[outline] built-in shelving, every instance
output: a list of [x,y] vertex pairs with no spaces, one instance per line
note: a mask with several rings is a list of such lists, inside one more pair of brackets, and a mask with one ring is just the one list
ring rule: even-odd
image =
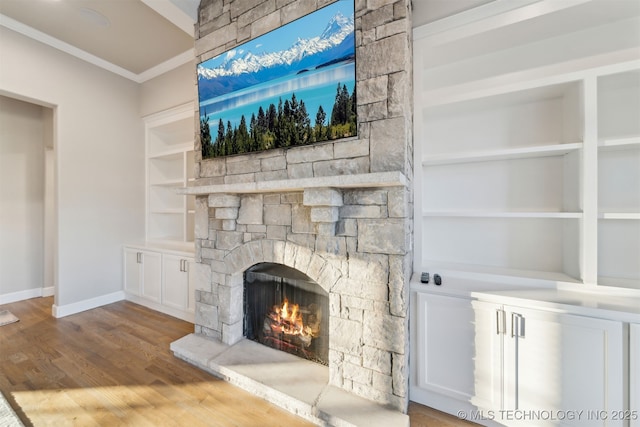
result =
[[602,285],[640,289],[640,85],[640,69],[623,72],[598,77],[598,233],[598,283]]
[[[579,309],[585,323],[606,312],[614,319],[634,320],[638,317],[626,312],[640,294],[640,44],[640,9],[636,0],[563,2],[534,0],[525,2],[493,2],[435,21],[413,31],[414,136],[414,276],[411,283],[411,365],[410,400],[453,414],[485,410],[510,408],[518,389],[509,384],[515,377],[500,334],[515,328],[504,307],[489,310],[473,301],[487,295],[528,295],[526,300],[511,300],[518,308],[513,313],[526,318],[532,307],[554,310],[546,325],[555,325],[551,334],[536,332],[536,315],[526,320],[526,342],[538,333],[545,355],[520,397],[530,394],[547,399],[541,407],[554,407],[545,391],[550,383],[538,371],[551,373],[548,353],[570,337],[571,343],[560,352],[565,356],[579,346],[574,338],[590,328],[588,322],[568,333],[558,333],[565,325],[564,311]],[[606,402],[635,409],[632,391],[638,389],[620,361],[636,359],[619,340],[606,367],[600,363],[603,352],[595,345],[583,345],[581,352],[593,356],[595,377],[608,379],[607,372],[623,373],[596,393],[592,402],[604,395]],[[577,388],[556,399],[562,406],[584,401],[586,394]],[[597,338],[597,342],[615,342],[611,334]],[[550,294],[563,305],[547,306]],[[630,378],[628,396],[620,378]],[[483,422],[511,424],[504,418]],[[491,364],[484,363],[482,354],[490,354]],[[588,343],[595,327],[583,337]],[[567,367],[560,364],[554,375]],[[611,420],[598,420],[602,426]]]
[[419,136],[425,141],[418,150],[421,164],[418,200],[421,206],[421,220],[417,228],[422,239],[417,245],[422,256],[420,263],[424,269],[445,268],[455,277],[456,271],[475,272],[482,277],[494,278],[503,274],[515,283],[548,282],[578,282],[580,277],[580,248],[584,213],[579,190],[582,182],[581,159],[584,148],[581,106],[582,82],[578,80],[505,92],[498,91],[490,96],[427,106],[422,112]]
[[146,127],[147,211],[147,242],[193,242],[193,234],[195,197],[178,194],[178,189],[189,185],[194,179],[194,109],[191,103],[144,118]]
[[516,285],[537,278],[542,286],[560,281],[576,284],[615,286],[640,289],[640,134],[640,63],[635,62],[540,78],[455,95],[457,90],[434,89],[424,94],[426,101],[416,115],[420,122],[416,124],[417,158],[417,201],[416,248],[420,257],[416,262],[420,269],[432,271],[434,266],[447,265],[478,273],[489,268],[491,278],[505,273]]

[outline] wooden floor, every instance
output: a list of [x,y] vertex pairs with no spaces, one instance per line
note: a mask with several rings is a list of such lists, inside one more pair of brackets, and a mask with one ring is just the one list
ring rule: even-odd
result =
[[[0,306],[0,310],[8,309],[19,318],[19,322],[0,327],[0,390],[26,426],[261,426],[310,426],[307,422],[174,357],[169,350],[169,343],[193,331],[193,325],[135,304],[124,301],[59,319],[51,317],[53,297],[33,299]],[[412,403],[409,409],[412,426],[449,427],[471,425],[446,414]]]

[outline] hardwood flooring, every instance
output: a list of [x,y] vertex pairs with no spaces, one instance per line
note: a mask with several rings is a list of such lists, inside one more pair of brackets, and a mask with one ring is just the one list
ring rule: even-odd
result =
[[[193,331],[193,325],[135,304],[124,301],[58,319],[51,317],[53,297],[32,299],[4,305],[0,305],[0,309],[8,309],[19,318],[19,322],[0,327],[0,390],[26,426],[239,426],[278,426],[297,427],[311,424],[205,372],[173,356],[169,349],[171,342]],[[470,424],[412,402],[409,409],[411,426],[456,427]]]

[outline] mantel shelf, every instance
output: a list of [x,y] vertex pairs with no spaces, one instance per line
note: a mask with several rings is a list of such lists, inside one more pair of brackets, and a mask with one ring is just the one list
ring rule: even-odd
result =
[[177,189],[178,194],[189,195],[203,195],[224,193],[233,194],[246,194],[302,191],[309,188],[362,188],[395,187],[406,186],[407,182],[406,177],[400,172],[384,172],[361,174],[316,177],[296,179],[264,181],[248,183],[242,183],[196,186]]

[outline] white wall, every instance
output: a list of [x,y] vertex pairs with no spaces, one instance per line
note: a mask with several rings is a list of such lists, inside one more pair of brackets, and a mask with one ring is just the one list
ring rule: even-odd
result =
[[[0,93],[55,108],[54,140],[56,161],[55,168],[57,218],[56,277],[57,285],[54,313],[63,315],[100,305],[122,297],[122,243],[144,239],[144,132],[139,110],[139,85],[4,28],[0,28],[0,49],[2,56],[0,63]],[[3,247],[0,257],[5,258],[7,249]]]
[[197,95],[196,78],[196,63],[194,57],[194,61],[188,63],[155,78],[142,83],[140,87],[140,116],[145,116],[196,100]]
[[44,285],[44,239],[45,145],[43,116],[44,107],[5,97],[0,96],[0,301],[8,302],[23,295],[29,295]]

